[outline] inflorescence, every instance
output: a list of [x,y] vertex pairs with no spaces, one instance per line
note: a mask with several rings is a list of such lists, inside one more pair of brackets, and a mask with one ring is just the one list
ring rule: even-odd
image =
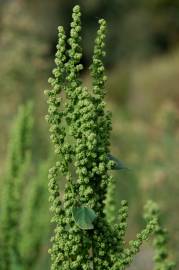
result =
[[[52,213],[52,221],[55,225],[54,234],[51,239],[52,245],[50,250],[51,258],[51,270],[67,270],[71,269],[76,270],[110,270],[120,270],[125,269],[132,261],[135,255],[139,250],[144,240],[147,240],[150,234],[154,232],[157,225],[157,218],[153,215],[147,222],[146,228],[138,234],[136,240],[130,242],[126,249],[124,238],[127,226],[128,205],[126,201],[121,201],[121,208],[119,212],[119,223],[114,225],[111,218],[107,219],[104,209],[107,190],[109,185],[112,180],[111,169],[120,169],[119,165],[110,153],[110,149],[111,113],[105,109],[105,105],[104,98],[106,93],[105,88],[106,77],[103,62],[106,31],[106,23],[104,19],[99,19],[99,27],[96,37],[92,62],[90,69],[93,82],[90,90],[81,84],[80,73],[83,69],[81,62],[82,57],[81,38],[81,14],[79,5],[73,8],[70,36],[67,40],[63,27],[58,27],[58,38],[57,51],[55,57],[55,62],[56,66],[52,72],[53,76],[49,78],[50,90],[45,90],[48,100],[48,114],[46,117],[50,127],[50,138],[54,146],[54,150],[56,154],[56,162],[53,167],[49,170],[49,193],[50,209]],[[63,176],[65,179],[65,191],[60,193],[59,186],[59,177]]]

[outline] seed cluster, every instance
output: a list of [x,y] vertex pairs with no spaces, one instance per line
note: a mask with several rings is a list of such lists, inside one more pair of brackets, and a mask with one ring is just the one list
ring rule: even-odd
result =
[[[80,72],[83,68],[81,61],[82,56],[81,39],[81,14],[79,5],[73,8],[70,36],[67,40],[63,27],[58,27],[58,40],[57,51],[55,57],[55,62],[56,66],[52,72],[53,76],[49,79],[50,89],[44,91],[48,98],[48,114],[46,117],[50,127],[50,138],[53,144],[56,155],[56,163],[49,171],[49,200],[51,205],[50,209],[52,212],[52,221],[55,225],[54,234],[51,240],[52,244],[50,251],[51,257],[51,270],[67,270],[71,269],[76,270],[119,270],[125,269],[130,263],[142,244],[154,230],[155,224],[155,218],[150,219],[144,230],[137,236],[137,240],[130,242],[127,250],[124,246],[124,237],[127,225],[126,221],[128,213],[127,201],[122,201],[119,213],[119,224],[115,226],[108,221],[104,212],[105,200],[108,186],[112,179],[109,171],[115,167],[115,161],[109,159],[110,149],[111,113],[106,111],[104,99],[105,95],[105,85],[106,77],[104,71],[103,58],[105,54],[104,48],[105,44],[106,23],[104,19],[99,20],[99,27],[96,37],[92,62],[90,69],[93,81],[91,89],[87,89],[82,83],[80,79]],[[90,230],[80,228],[73,215],[73,211],[74,207],[82,210],[87,209],[93,210],[96,214],[96,218],[93,223],[94,227]],[[61,173],[66,181],[64,195],[59,190],[59,185],[58,181]],[[81,219],[84,223],[84,215]]]

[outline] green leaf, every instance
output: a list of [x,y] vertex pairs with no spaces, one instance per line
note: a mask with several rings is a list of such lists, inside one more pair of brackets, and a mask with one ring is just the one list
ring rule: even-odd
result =
[[114,164],[113,170],[117,170],[128,169],[125,165],[121,160],[119,160],[115,157],[110,154],[108,154],[108,159],[114,161],[115,162],[115,166]]
[[94,228],[93,223],[96,217],[96,214],[93,209],[86,207],[73,207],[72,210],[72,214],[75,222],[81,229],[86,230],[90,230]]

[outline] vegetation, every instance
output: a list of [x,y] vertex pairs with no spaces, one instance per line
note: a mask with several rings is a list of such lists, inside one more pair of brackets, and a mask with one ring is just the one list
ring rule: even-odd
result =
[[168,270],[172,269],[176,266],[175,265],[172,261],[171,262],[168,255],[167,244],[168,240],[167,233],[166,229],[163,228],[161,224],[160,212],[158,206],[154,203],[151,201],[149,201],[147,205],[145,207],[145,218],[148,220],[150,220],[152,216],[156,218],[157,220],[157,225],[154,232],[155,234],[154,247],[155,255],[154,259],[155,265],[155,270],[165,269]]
[[[118,264],[131,259],[130,266],[123,267],[132,270],[167,270],[175,268],[172,262],[176,257],[176,270],[179,264],[177,251],[179,247],[178,221],[178,151],[179,147],[178,74],[178,2],[165,0],[155,1],[104,1],[77,1],[82,6],[84,31],[79,30],[82,25],[78,25],[78,35],[69,38],[71,30],[76,25],[69,25],[73,1],[23,0],[0,1],[0,70],[1,74],[0,125],[0,269],[12,270],[49,269],[58,261],[54,247],[61,248],[61,239],[67,243],[66,252],[82,253],[77,241],[83,237],[84,252],[91,263],[91,269],[94,263],[94,243],[97,256],[102,260],[104,251],[106,259],[110,264],[118,256]],[[47,91],[58,95],[49,97],[49,112],[51,138],[54,142],[58,139],[62,140],[55,159],[48,138],[47,125],[44,119],[46,108],[42,89],[46,88],[46,80],[51,69],[56,42],[56,34],[54,30],[59,24],[64,26],[65,39],[61,47],[57,47],[56,64],[50,83],[56,83]],[[53,213],[55,205],[50,201],[52,224],[50,222],[47,180],[48,169],[55,166],[55,174],[53,168],[48,175],[56,174],[54,179],[62,208],[57,205],[59,212]],[[94,45],[103,49],[94,50],[90,73],[88,69],[91,59],[93,42],[96,31],[96,22],[102,15],[108,22],[107,36],[105,38],[105,21],[101,19],[97,37],[101,40]],[[154,239],[153,244],[147,243],[141,245],[139,230],[143,231],[153,219],[151,233]],[[88,151],[77,147],[77,139],[82,136]],[[87,178],[80,170],[86,167],[86,152],[95,156],[87,157]],[[118,254],[124,254],[125,249],[134,253],[128,258],[121,258]],[[102,249],[98,243],[98,239],[92,241],[94,230],[101,239]],[[147,203],[144,212],[144,219],[142,219],[143,207],[148,199],[156,201]],[[99,186],[94,184],[92,174],[99,179]],[[60,64],[59,59],[61,52],[64,56],[64,65]],[[66,224],[60,225],[60,210]],[[111,235],[110,239],[101,236],[104,231]],[[53,129],[56,122],[60,121],[59,130]],[[70,234],[70,239],[76,233],[76,242],[66,238]],[[86,126],[87,120],[94,121],[94,125]],[[75,257],[68,256],[65,260],[66,264]],[[59,28],[59,44],[62,37],[61,28]],[[84,109],[78,105],[85,99]],[[78,56],[73,63],[74,49]],[[116,247],[115,251],[109,247],[109,243]],[[106,55],[102,43],[107,38],[105,47]],[[67,172],[61,172],[65,167],[68,163]],[[47,255],[50,247],[51,258]],[[29,101],[33,99],[33,109]],[[163,223],[168,229],[168,233],[163,227]],[[65,45],[64,52],[59,50]],[[90,175],[90,168],[95,170]],[[59,232],[64,227],[63,235]],[[105,73],[109,74],[107,82]],[[112,124],[110,110],[113,115]],[[100,152],[104,159],[100,160]],[[59,67],[63,74],[58,73]],[[113,250],[116,255],[111,257]],[[59,153],[60,148],[65,151]],[[53,233],[51,245],[50,237]],[[141,250],[138,254],[139,244]],[[84,152],[85,158],[81,158]],[[130,240],[136,238],[136,242]],[[134,244],[135,248],[129,248]],[[96,61],[99,57],[101,62]]]
[[[144,240],[148,239],[149,235],[153,232],[159,233],[159,228],[158,217],[154,214],[148,215],[148,221],[145,229],[137,235],[137,240],[130,241],[128,249],[124,244],[124,237],[127,226],[126,221],[128,209],[126,201],[122,201],[122,205],[119,214],[119,223],[115,226],[111,224],[114,219],[111,215],[116,215],[116,212],[112,211],[108,214],[108,222],[104,213],[104,202],[108,187],[111,183],[112,179],[109,173],[112,169],[120,170],[125,168],[122,163],[112,156],[109,148],[110,144],[111,116],[110,112],[105,110],[105,102],[103,101],[105,94],[105,85],[106,77],[104,74],[104,68],[102,60],[105,55],[104,47],[106,26],[105,20],[99,20],[99,29],[96,37],[92,64],[90,68],[93,80],[92,91],[83,86],[78,73],[84,68],[80,63],[82,55],[80,31],[81,33],[81,14],[79,6],[75,6],[73,10],[70,37],[67,41],[70,47],[66,50],[66,37],[63,27],[59,27],[57,51],[55,61],[56,67],[53,71],[53,77],[48,80],[52,89],[44,91],[48,98],[48,112],[47,119],[50,125],[50,138],[54,145],[55,151],[57,158],[56,164],[49,171],[49,188],[52,216],[52,220],[55,224],[54,235],[52,238],[52,248],[50,249],[51,259],[51,269],[56,270],[60,268],[65,269],[110,269],[114,270],[121,269],[125,269],[133,260],[134,255],[137,253]],[[62,199],[59,191],[58,178],[59,172],[65,176],[66,180],[65,192]],[[162,265],[168,269],[172,269],[173,265],[165,262],[165,256]],[[59,95],[63,89],[65,93],[65,98]],[[61,111],[59,110],[64,98],[65,102]],[[112,203],[109,198],[107,203]],[[164,243],[160,242],[163,248]],[[156,269],[159,269],[157,264]]]
[[0,233],[1,241],[1,269],[12,269],[14,265],[18,265],[20,262],[19,245],[18,247],[19,239],[19,216],[21,212],[22,207],[20,198],[22,190],[23,181],[29,162],[28,147],[29,149],[29,137],[31,130],[31,119],[30,114],[28,106],[26,109],[22,108],[18,116],[16,125],[13,130],[12,139],[9,146],[9,159],[7,165],[7,175],[5,180],[3,184],[2,199],[1,208],[1,235]]
[[49,228],[48,219],[48,212],[44,212],[44,210],[47,206],[48,196],[47,196],[45,176],[47,172],[48,165],[43,162],[40,166],[37,177],[34,173],[34,170],[31,159],[32,124],[32,104],[29,103],[19,109],[9,144],[7,165],[6,172],[1,188],[0,236],[0,268],[5,270],[24,269],[31,269],[31,267],[35,267],[37,260],[39,260],[40,254],[44,240],[48,241]]

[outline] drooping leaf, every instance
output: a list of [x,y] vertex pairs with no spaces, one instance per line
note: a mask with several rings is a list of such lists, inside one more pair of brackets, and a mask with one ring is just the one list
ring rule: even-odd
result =
[[114,168],[113,166],[113,170],[117,170],[128,169],[124,163],[120,160],[117,159],[117,158],[110,154],[108,154],[108,159],[114,161],[115,163]]
[[96,217],[96,214],[93,209],[92,209],[88,207],[73,207],[72,210],[72,214],[75,222],[81,229],[86,230],[90,230],[94,228],[93,223]]

